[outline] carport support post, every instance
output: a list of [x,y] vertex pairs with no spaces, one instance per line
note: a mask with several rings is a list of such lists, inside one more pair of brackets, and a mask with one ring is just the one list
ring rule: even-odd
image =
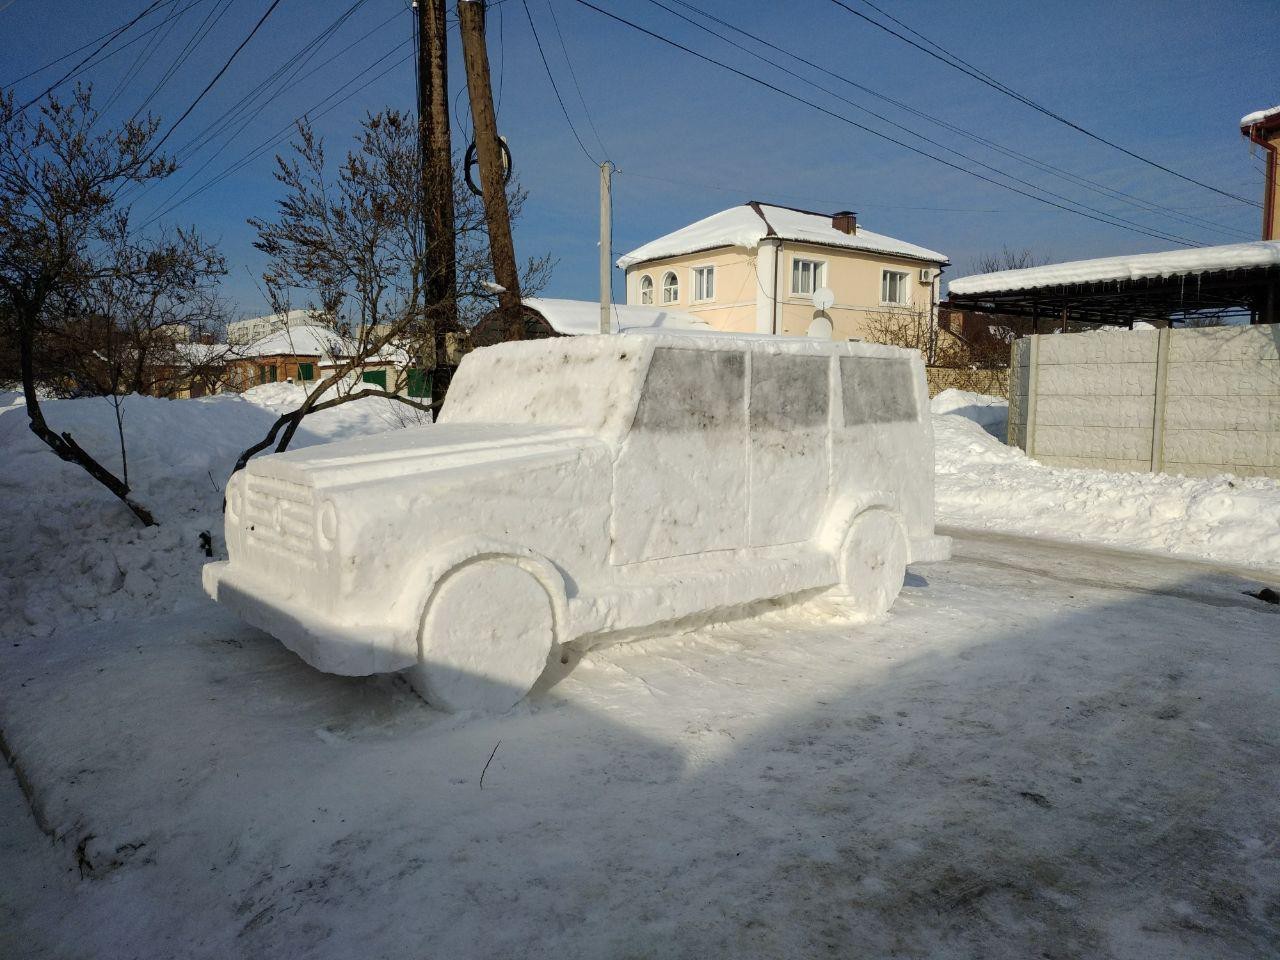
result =
[[599,243],[600,257],[599,261],[600,303],[600,333],[606,334],[610,333],[612,267],[611,258],[611,174],[614,167],[610,161],[606,160],[600,164],[600,226]]

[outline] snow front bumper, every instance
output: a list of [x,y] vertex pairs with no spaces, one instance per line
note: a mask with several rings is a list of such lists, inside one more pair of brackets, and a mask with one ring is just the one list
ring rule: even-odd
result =
[[276,597],[264,587],[262,574],[246,574],[227,560],[206,564],[202,570],[203,588],[209,597],[227,607],[248,623],[272,635],[313,667],[323,672],[353,676],[395,672],[417,663],[416,637],[407,636],[386,624],[342,624],[317,613],[296,599]]

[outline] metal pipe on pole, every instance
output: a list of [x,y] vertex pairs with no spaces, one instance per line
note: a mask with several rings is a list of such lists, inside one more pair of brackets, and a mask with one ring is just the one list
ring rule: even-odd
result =
[[611,226],[611,175],[614,168],[610,161],[606,160],[600,164],[600,212],[599,261],[600,333],[607,334],[611,332],[611,285],[612,281]]
[[502,289],[499,295],[499,312],[503,319],[505,339],[522,340],[525,334],[519,281],[505,188],[506,180],[493,100],[485,35],[485,0],[458,0],[457,9],[474,131],[477,158],[480,168],[481,190],[486,216],[495,280]]

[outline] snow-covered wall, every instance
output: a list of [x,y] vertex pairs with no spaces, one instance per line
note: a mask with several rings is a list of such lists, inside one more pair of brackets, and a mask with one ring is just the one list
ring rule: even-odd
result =
[[1245,476],[1280,476],[1280,325],[1256,325],[1191,329],[1115,331],[1035,336],[1017,341],[1011,356],[1009,442],[1050,465],[1197,475],[1229,473]]

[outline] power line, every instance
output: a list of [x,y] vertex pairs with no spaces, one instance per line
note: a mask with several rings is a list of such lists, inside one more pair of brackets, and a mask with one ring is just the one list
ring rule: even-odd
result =
[[[305,73],[298,75],[299,71],[366,0],[357,0],[350,7],[283,64],[177,150],[175,156],[179,163],[194,156],[226,130],[242,115],[240,125],[220,144],[223,150],[236,140],[244,131],[273,101],[361,43],[400,15],[397,11]],[[218,157],[215,152],[203,161],[169,197],[175,197]],[[258,95],[269,88],[272,82],[291,72],[292,75],[273,93],[251,109],[247,107]],[[152,183],[144,186],[133,198],[134,203],[149,193],[159,185]]]
[[[1020,93],[965,62],[931,40],[926,41],[943,53],[939,53],[912,40],[893,29],[854,9],[842,0],[832,0],[837,6],[947,65],[1061,123],[1130,157],[1185,181],[1248,205],[1260,207],[1258,203],[1181,173],[1110,140],[1066,118]],[[867,0],[861,0],[884,16],[890,17]]]
[[157,143],[151,147],[143,162],[153,156],[163,144],[209,92],[230,67],[238,55],[252,39],[278,6],[282,0],[272,0],[270,5],[245,38],[236,48],[227,60],[191,103],[170,127]]
[[82,59],[65,74],[35,97],[29,100],[15,112],[20,113],[24,112],[31,106],[52,92],[81,70],[87,62],[93,59],[115,40],[159,7],[173,3],[176,0],[154,0],[146,8],[132,19],[123,25],[108,33],[102,41],[91,54]]
[[[615,169],[614,174],[705,190],[716,190],[741,196],[760,196],[760,191],[754,188],[724,183],[715,184],[633,171],[629,166],[625,169],[621,168]],[[929,212],[978,214],[999,214],[1008,212],[1000,209],[940,207],[870,203],[859,203],[859,208]],[[802,195],[773,194],[772,199],[829,206],[834,209],[849,201]],[[766,193],[761,202],[770,202]]]
[[1191,241],[1140,227],[1128,226],[1105,214],[1099,216],[1074,206],[1067,206],[984,175],[860,123],[767,81],[708,56],[597,6],[587,0],[576,0],[576,2],[629,27],[770,90],[874,136],[983,181],[1059,209],[1111,226],[1127,229],[1156,239],[1188,246],[1195,246]]
[[569,54],[555,11],[553,0],[547,0],[547,6],[552,18],[560,45],[563,54],[585,115],[597,143],[600,147],[602,154],[608,158],[609,150],[604,145],[586,102]]
[[295,117],[278,131],[225,168],[212,178],[180,198],[175,194],[171,195],[164,208],[154,214],[141,225],[143,229],[232,175],[287,138],[297,123],[305,118],[319,119],[398,67],[402,65],[416,54],[412,50],[406,55],[344,95],[334,100],[345,89],[412,42],[406,38],[307,110]]
[[535,40],[540,57],[558,103],[574,137],[585,156],[595,165],[600,165],[585,146],[566,107],[548,63],[528,6],[527,0],[521,0]]
[[205,41],[212,30],[228,11],[233,0],[216,0],[215,4],[179,51],[172,62],[132,114],[130,120],[136,120],[199,46]]
[[[918,132],[885,116],[844,97],[832,90],[763,56],[668,7],[660,0],[649,0],[654,4],[716,37],[797,79],[901,131],[906,134],[965,160],[1013,182],[1091,212],[1112,218],[1120,223],[1145,230],[1145,225],[1117,214],[1094,207],[1009,173],[979,159],[959,151],[948,145]],[[1191,241],[1176,235],[1170,235],[1173,240],[1191,245]]]
[[[704,10],[685,0],[672,0],[677,4],[770,49],[834,78],[858,90],[1006,156],[1078,186],[1145,211],[1169,216],[1189,225],[1211,229],[1228,236],[1244,236],[1244,232],[1201,217],[1179,211],[1172,207],[1144,199],[1068,171],[981,136],[876,90],[745,30]],[[724,36],[708,30],[721,39],[780,69],[786,69]],[[856,108],[891,123],[883,117],[856,104],[850,103]],[[692,23],[688,18],[658,2],[673,15]],[[894,123],[899,128],[916,135],[914,131]],[[694,23],[701,29],[709,29],[702,24]],[[825,88],[817,87],[836,96]],[[792,73],[806,82],[813,83]]]

